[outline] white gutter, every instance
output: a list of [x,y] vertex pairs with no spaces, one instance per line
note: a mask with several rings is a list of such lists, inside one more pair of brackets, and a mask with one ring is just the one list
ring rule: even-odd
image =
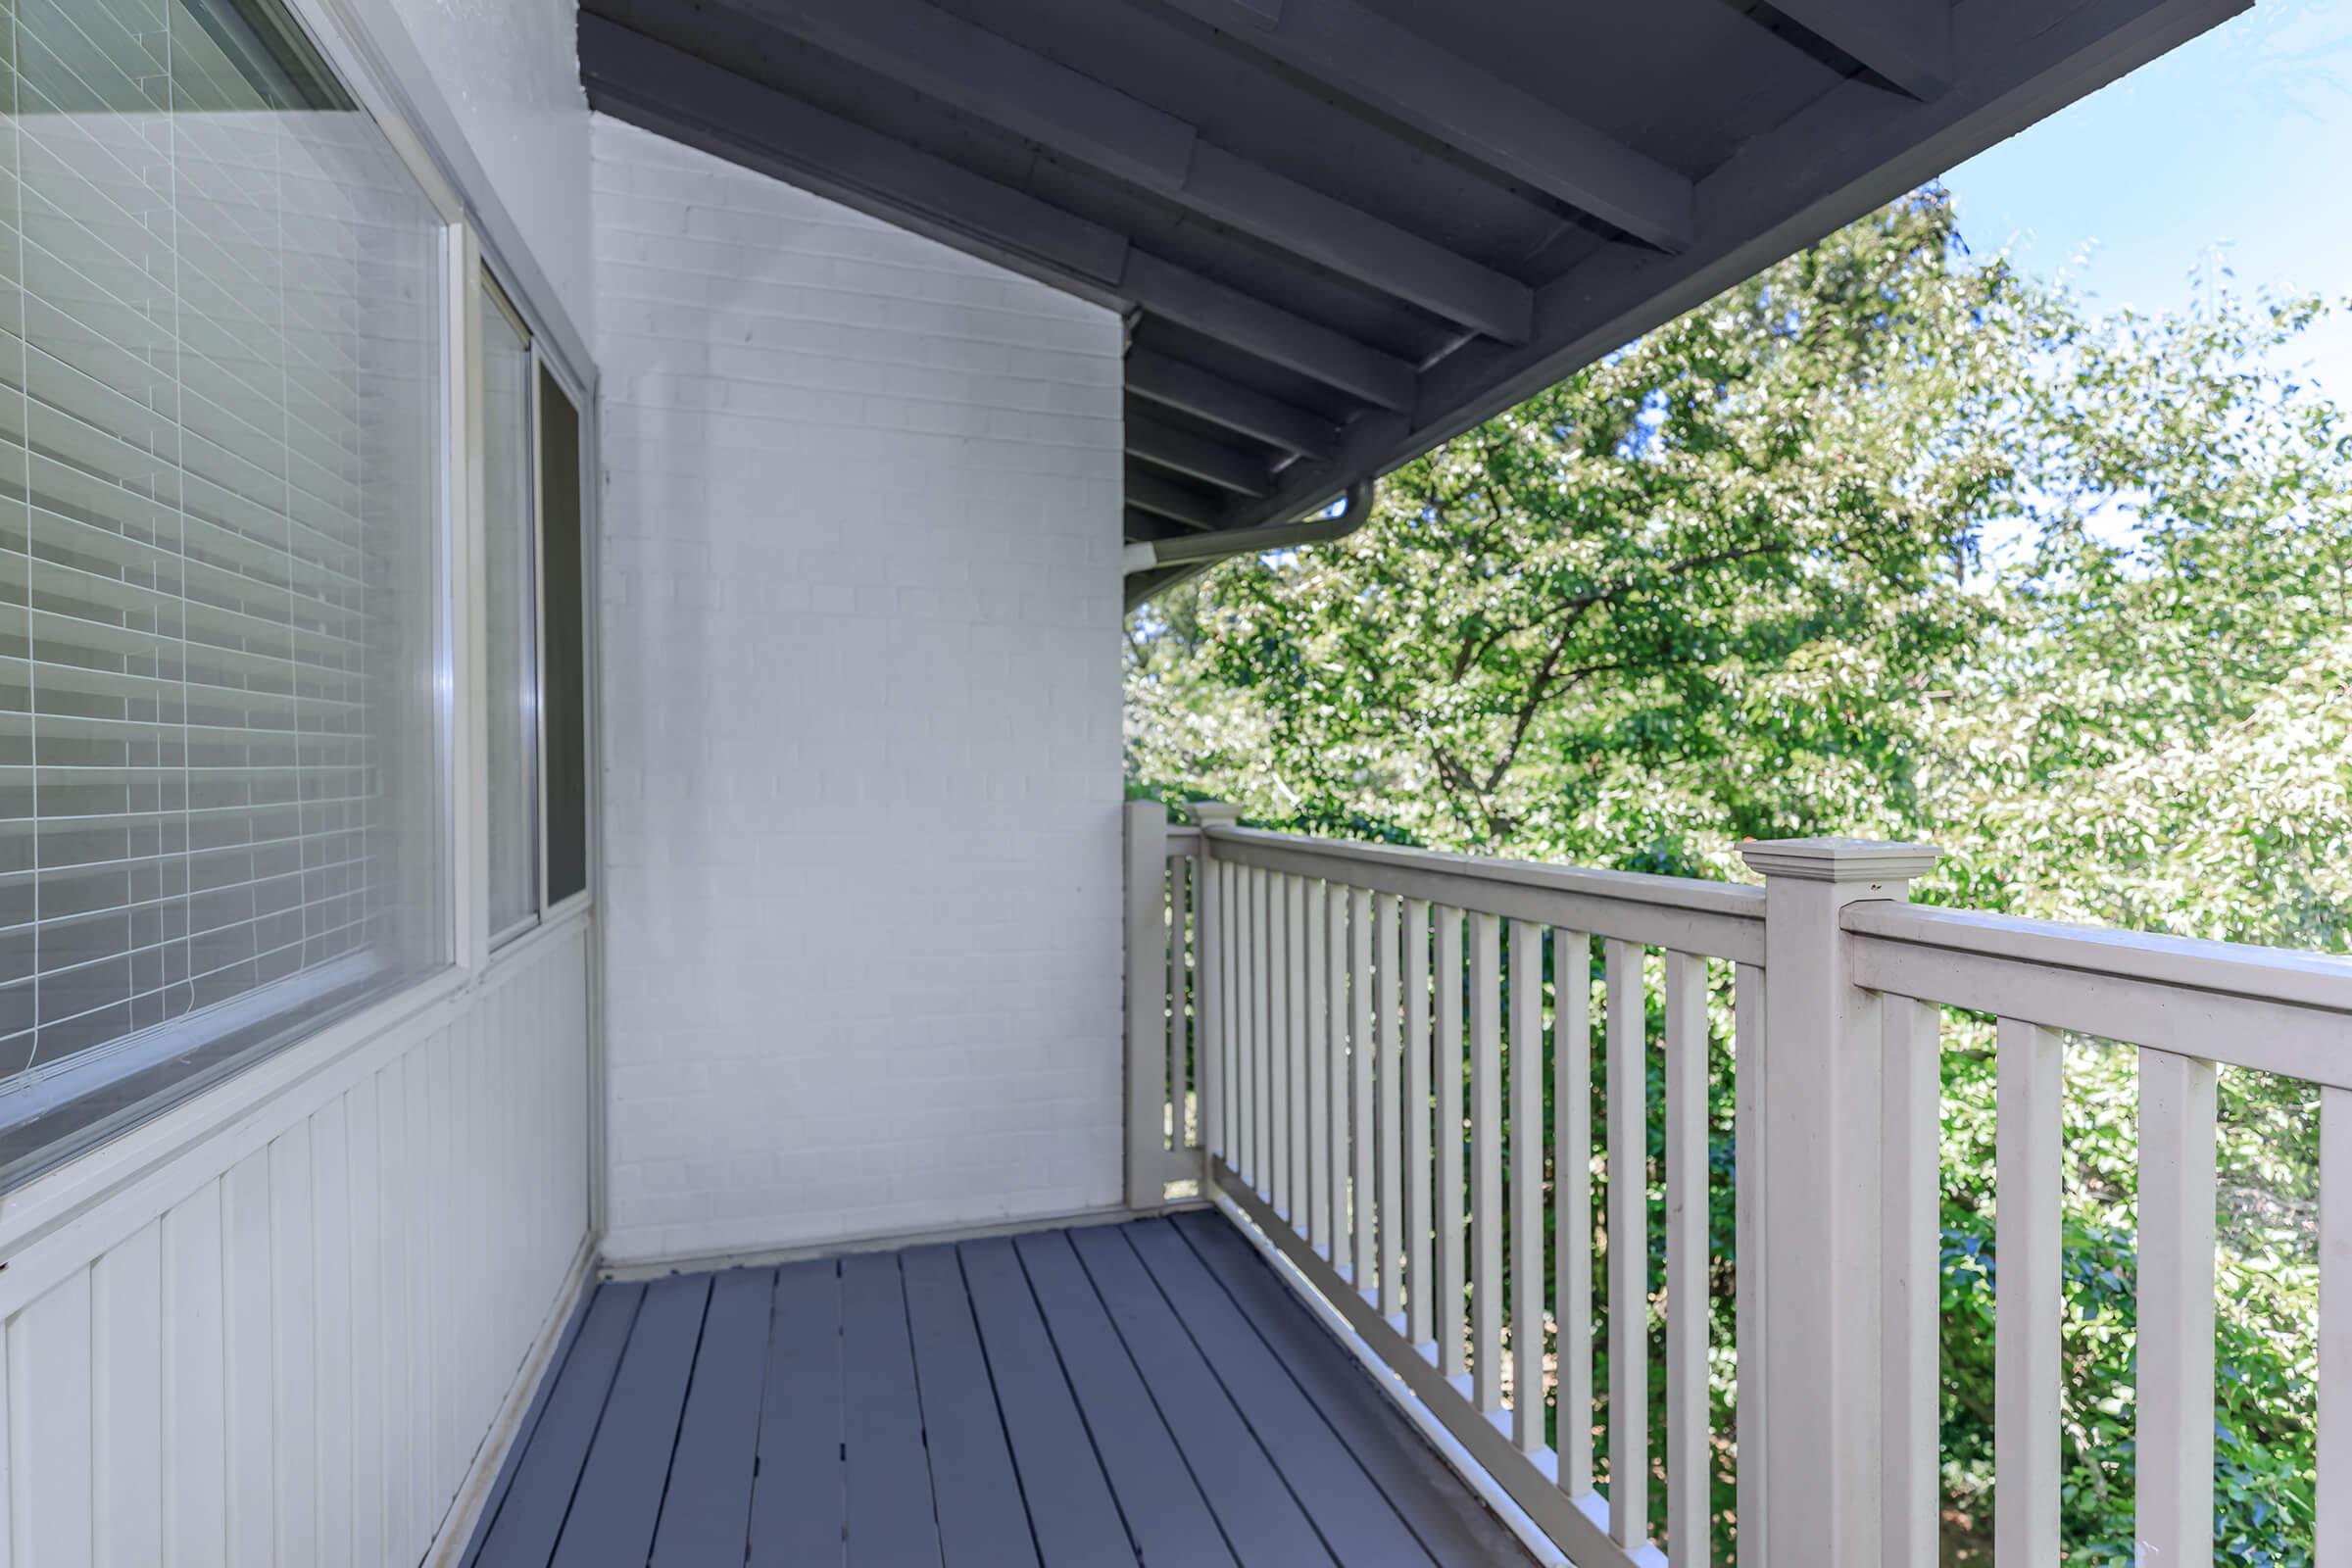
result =
[[1338,514],[1239,530],[1201,533],[1164,540],[1130,543],[1125,548],[1122,560],[1124,576],[1172,565],[1198,566],[1235,555],[1263,552],[1333,541],[1357,531],[1371,516],[1377,482],[1367,478],[1348,487],[1344,509]]

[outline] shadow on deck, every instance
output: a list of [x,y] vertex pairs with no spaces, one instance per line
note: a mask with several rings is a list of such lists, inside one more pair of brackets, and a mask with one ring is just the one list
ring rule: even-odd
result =
[[1297,1565],[1526,1564],[1524,1552],[1220,1213],[1196,1214],[600,1287],[538,1396],[478,1527],[467,1566],[779,1564],[1100,1566],[1107,1563]]

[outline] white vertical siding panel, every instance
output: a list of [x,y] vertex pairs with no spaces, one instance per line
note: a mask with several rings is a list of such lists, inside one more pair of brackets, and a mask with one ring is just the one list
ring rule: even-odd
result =
[[1591,944],[1587,933],[1560,930],[1553,935],[1554,1010],[1553,1045],[1554,1189],[1556,1364],[1557,1485],[1571,1497],[1592,1491],[1592,1371],[1591,974]]
[[406,1145],[402,1187],[407,1219],[403,1249],[408,1282],[409,1352],[407,1359],[410,1375],[405,1396],[408,1466],[406,1537],[416,1540],[428,1539],[433,1519],[439,1377],[436,1371],[433,1231],[435,1189],[440,1155],[436,1124],[430,1119],[432,1056],[443,1035],[440,1031],[403,1058],[406,1081]]
[[354,1351],[349,1163],[346,1105],[338,1097],[311,1117],[314,1287],[316,1305],[317,1565],[320,1568],[339,1568],[350,1561],[352,1495],[352,1360]]
[[163,1404],[165,1562],[168,1568],[227,1568],[224,1455],[229,1432],[225,1378],[225,1341],[221,1183],[216,1179],[173,1207],[162,1220]]
[[95,1563],[155,1563],[163,1556],[163,1437],[160,1393],[163,1382],[161,1220],[150,1222],[101,1255],[91,1267],[92,1534]]
[[431,1392],[430,1431],[425,1446],[426,1478],[419,1506],[424,1517],[437,1522],[443,1501],[455,1487],[453,1460],[457,1450],[459,1381],[464,1377],[455,1325],[463,1321],[463,1217],[454,1210],[463,1195],[451,1172],[463,1154],[451,1105],[451,1059],[460,1026],[437,1032],[423,1053],[425,1102],[417,1174],[425,1199],[418,1219],[425,1308],[430,1320],[427,1352],[422,1364]]
[[2055,1033],[2034,1024],[2002,1017],[1996,1045],[1995,1302],[1995,1558],[2003,1564],[2054,1563],[2059,1557],[2061,1245],[2061,1050]]
[[318,1333],[310,1124],[302,1121],[270,1145],[270,1270],[272,1312],[272,1371],[271,1443],[275,1457],[276,1560],[286,1568],[314,1568],[318,1556],[318,1421],[316,1357]]
[[19,1568],[77,1568],[94,1562],[91,1276],[85,1268],[74,1273],[19,1312],[7,1325],[10,1403],[10,1494],[14,1552]]
[[228,1466],[225,1513],[228,1560],[240,1568],[270,1563],[276,1557],[275,1480],[272,1466],[274,1305],[271,1260],[270,1153],[263,1149],[234,1165],[222,1178],[224,1377]]
[[410,1175],[407,1137],[408,1055],[389,1061],[374,1081],[377,1114],[376,1182],[380,1207],[380,1330],[376,1359],[382,1398],[378,1413],[382,1461],[374,1502],[382,1545],[377,1561],[390,1564],[410,1538],[414,1434],[411,1421],[416,1385],[409,1359],[413,1321],[410,1308],[408,1215]]
[[189,1568],[416,1564],[429,1547],[584,1237],[588,1186],[585,931],[514,957],[447,1027],[424,1027],[303,1113],[290,1108],[268,1145],[197,1177],[0,1328],[1,1565]]
[[372,1075],[354,1086],[344,1098],[349,1203],[351,1329],[347,1378],[351,1487],[348,1496],[350,1560],[365,1566],[380,1563],[384,1553],[380,1478],[384,1462],[382,1346],[384,1342],[383,1264],[377,1080]]

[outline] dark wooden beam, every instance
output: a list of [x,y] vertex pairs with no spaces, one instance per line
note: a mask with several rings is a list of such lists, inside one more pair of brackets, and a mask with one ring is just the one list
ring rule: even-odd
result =
[[1402,410],[1412,405],[1416,373],[1409,363],[1129,245],[1124,235],[932,154],[848,121],[604,18],[584,13],[580,20],[581,72],[592,106],[777,177],[784,178],[1050,280],[1103,303],[1133,304],[1221,342],[1385,408]]
[[1224,516],[1224,503],[1217,497],[1152,471],[1141,471],[1131,463],[1125,477],[1126,503],[1130,509],[1139,509],[1196,530],[1215,528]]
[[1126,360],[1126,388],[1135,395],[1304,457],[1326,459],[1337,449],[1338,430],[1332,423],[1315,415],[1235,383],[1202,368],[1142,348],[1130,352]]
[[1952,0],[1773,0],[1774,10],[1851,57],[1917,99],[1931,99],[1949,85],[1952,43]]
[[1107,172],[1321,267],[1504,342],[1525,343],[1533,329],[1533,289],[1409,231],[1203,140],[1192,123],[921,0],[703,0],[710,7],[757,24],[782,27],[819,48],[1029,139],[1063,161]]
[[1353,0],[1162,0],[1235,39],[1414,127],[1475,160],[1548,193],[1662,250],[1679,251],[1695,238],[1692,182],[1681,173],[1538,99]]
[[1130,456],[1248,497],[1264,497],[1272,488],[1270,467],[1263,457],[1234,448],[1196,433],[1159,423],[1131,411],[1125,422],[1125,449]]

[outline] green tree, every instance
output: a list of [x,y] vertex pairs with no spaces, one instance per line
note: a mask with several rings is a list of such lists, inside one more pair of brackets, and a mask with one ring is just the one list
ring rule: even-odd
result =
[[[1948,857],[1922,896],[1983,908],[2343,952],[2352,933],[2352,441],[2334,405],[2283,368],[2317,307],[2212,300],[2191,317],[2095,318],[2065,293],[1965,253],[1942,196],[1926,191],[1851,226],[1390,477],[1373,524],[1338,546],[1227,564],[1134,618],[1129,659],[1129,769],[1138,792],[1228,798],[1268,825],[1633,869],[1738,876],[1740,839],[1827,832],[1929,839]],[[2220,1533],[2232,1561],[2288,1564],[2310,1560],[2314,1116],[2305,1088],[2225,1073]],[[2075,1562],[2130,1562],[2134,1090],[2132,1053],[2084,1041],[2069,1045],[2065,1535]],[[1984,1020],[1952,1018],[1945,1051],[1944,1456],[1951,1555],[1982,1554],[1989,1523],[1992,1057]],[[1730,1254],[1729,1189],[1717,1184],[1716,1247]],[[1727,1343],[1732,1267],[1718,1268],[1719,1343]],[[1729,1083],[1715,1084],[1715,1125],[1728,1140]]]

